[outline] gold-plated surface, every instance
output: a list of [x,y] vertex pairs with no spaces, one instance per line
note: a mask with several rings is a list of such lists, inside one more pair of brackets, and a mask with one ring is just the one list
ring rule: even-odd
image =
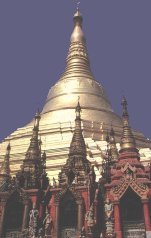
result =
[[74,23],[74,29],[72,35],[71,33],[71,37],[70,39],[71,43],[76,42],[85,42],[86,40],[84,34],[82,30],[82,23],[83,19],[81,14],[79,10],[78,9],[74,15],[73,19]]
[[48,94],[46,102],[42,111],[42,119],[41,123],[43,124],[43,120],[44,118],[44,125],[48,119],[49,123],[53,123],[57,120],[61,122],[66,121],[74,121],[74,109],[77,102],[78,97],[80,97],[80,103],[83,110],[83,119],[86,120],[89,118],[93,121],[100,122],[111,123],[111,120],[114,125],[122,125],[120,117],[114,113],[103,86],[96,81],[91,71],[90,66],[85,37],[82,28],[82,17],[78,9],[74,16],[74,27],[73,31],[71,35],[70,44],[69,50],[66,62],[66,66],[65,71],[58,82],[51,88]]

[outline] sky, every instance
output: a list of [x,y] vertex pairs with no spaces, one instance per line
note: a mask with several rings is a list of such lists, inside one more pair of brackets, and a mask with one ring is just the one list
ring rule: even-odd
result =
[[[66,57],[69,45],[69,41],[73,26],[72,18],[76,8],[76,0],[1,0],[0,3],[0,141],[12,132],[30,122],[38,108],[42,110],[48,92],[50,87],[55,84],[64,70]],[[135,129],[141,131],[147,138],[151,138],[151,16],[150,12],[151,6],[151,0],[81,0],[80,9],[84,19],[83,28],[87,41],[87,46],[91,64],[91,68],[96,80],[102,84],[106,90],[114,111],[121,116],[121,99],[123,95],[127,98],[131,125]]]

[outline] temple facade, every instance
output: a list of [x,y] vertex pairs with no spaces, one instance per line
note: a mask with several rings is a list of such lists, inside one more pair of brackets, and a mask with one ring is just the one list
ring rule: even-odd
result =
[[126,98],[122,98],[122,117],[115,114],[108,99],[104,88],[95,80],[90,68],[90,64],[86,44],[86,40],[82,28],[83,19],[78,8],[74,16],[74,28],[71,36],[65,71],[59,80],[50,90],[42,112],[37,112],[33,120],[23,128],[19,128],[2,142],[0,146],[0,224],[0,237],[49,238],[132,238],[151,238],[151,168],[150,164],[151,152],[151,142],[141,133],[133,130],[130,126],[129,117]]

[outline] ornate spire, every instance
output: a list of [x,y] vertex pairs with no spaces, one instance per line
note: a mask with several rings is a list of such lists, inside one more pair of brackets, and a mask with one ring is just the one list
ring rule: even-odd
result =
[[31,138],[29,147],[26,154],[26,158],[24,159],[35,159],[40,153],[40,145],[38,137],[39,127],[39,122],[41,118],[40,115],[39,111],[38,111],[35,116],[35,122],[33,130],[32,138]]
[[10,165],[9,161],[10,157],[10,149],[11,151],[10,143],[9,143],[6,150],[6,154],[4,158],[4,160],[0,169],[0,175],[10,176]]
[[131,126],[130,128],[129,121],[129,117],[127,107],[127,102],[125,98],[126,97],[123,97],[121,105],[122,105],[123,109],[123,116],[122,114],[123,122],[123,134],[121,140],[121,150],[125,150],[125,149],[127,150],[136,149],[136,145],[134,137],[132,133]]
[[78,102],[77,106],[75,110],[76,114],[75,124],[75,128],[72,140],[70,146],[69,156],[74,155],[81,155],[85,157],[86,157],[86,147],[82,132],[81,125],[81,107],[79,101]]
[[25,159],[24,159],[23,163],[22,170],[16,175],[21,187],[24,187],[25,189],[32,188],[40,189],[41,188],[46,188],[48,185],[48,180],[47,175],[45,171],[46,167],[46,156],[45,151],[43,155],[41,155],[41,140],[38,139],[39,125],[40,117],[41,119],[40,115],[39,111],[38,111],[35,116],[35,122],[33,130],[32,138],[31,138],[29,147],[26,153]]
[[59,183],[61,186],[66,185],[70,185],[73,183],[83,185],[86,183],[86,178],[91,177],[93,182],[95,181],[95,174],[93,168],[91,168],[91,163],[87,160],[86,155],[86,147],[84,139],[82,134],[81,123],[81,107],[79,101],[78,102],[77,106],[75,110],[76,114],[75,124],[75,128],[69,151],[69,158],[68,158],[66,163],[61,170],[59,174]]
[[110,146],[111,154],[113,161],[116,161],[118,158],[118,151],[116,145],[115,136],[113,127],[111,125],[111,128],[109,136],[109,140]]
[[77,10],[73,18],[74,23],[74,27],[73,31],[71,35],[70,41],[70,45],[68,54],[67,59],[67,63],[64,74],[62,76],[60,80],[69,79],[73,79],[81,77],[90,79],[94,80],[94,78],[90,69],[89,59],[87,50],[86,45],[86,40],[82,29],[82,25],[83,19],[79,9],[78,7]]

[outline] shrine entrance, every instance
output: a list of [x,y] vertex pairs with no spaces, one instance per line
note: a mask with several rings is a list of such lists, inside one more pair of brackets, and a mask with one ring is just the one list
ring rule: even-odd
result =
[[14,192],[10,197],[7,202],[5,211],[4,224],[4,237],[10,237],[9,235],[11,234],[11,237],[16,237],[18,237],[17,236],[21,230],[23,214],[23,205],[20,199],[18,192]]
[[60,218],[59,223],[60,229],[61,235],[60,233],[61,238],[68,238],[66,237],[74,238],[76,237],[77,223],[77,205],[75,200],[71,192],[69,191],[67,191],[65,195],[62,198],[60,205]]
[[120,202],[121,220],[122,227],[123,229],[123,237],[126,238],[145,238],[145,230],[143,212],[143,208],[141,200],[139,196],[130,188],[129,188],[121,199]]

